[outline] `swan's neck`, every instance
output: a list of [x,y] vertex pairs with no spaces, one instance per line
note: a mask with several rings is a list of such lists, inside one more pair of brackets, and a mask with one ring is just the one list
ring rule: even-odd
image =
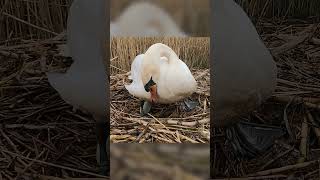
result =
[[167,59],[168,63],[172,63],[178,59],[178,57],[176,53],[169,47],[163,44],[159,43],[152,45],[147,51],[145,54],[147,57],[149,62],[154,64],[159,65],[161,59]]

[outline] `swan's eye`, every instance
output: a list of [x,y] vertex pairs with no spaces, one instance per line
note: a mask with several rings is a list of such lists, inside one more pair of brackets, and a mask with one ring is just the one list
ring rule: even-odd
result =
[[149,81],[144,87],[147,92],[151,91],[150,90],[151,86],[156,85],[156,83],[152,80],[152,76]]

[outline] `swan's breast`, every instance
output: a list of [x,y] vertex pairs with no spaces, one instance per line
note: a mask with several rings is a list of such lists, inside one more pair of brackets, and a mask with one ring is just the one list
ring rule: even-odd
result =
[[143,99],[150,99],[150,93],[146,92],[142,81],[142,66],[144,55],[145,54],[139,54],[141,55],[136,56],[131,65],[131,73],[130,78],[132,79],[132,83],[129,85],[125,85],[125,87],[128,91],[131,94],[136,97]]

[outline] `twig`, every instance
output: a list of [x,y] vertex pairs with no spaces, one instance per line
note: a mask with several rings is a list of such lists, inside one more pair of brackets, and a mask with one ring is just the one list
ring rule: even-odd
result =
[[300,148],[301,156],[302,156],[299,160],[299,162],[304,162],[304,161],[307,157],[307,144],[309,127],[308,126],[307,119],[305,116],[304,119],[302,123],[301,132],[301,139]]
[[27,59],[30,57],[28,55],[24,54],[20,54],[20,55],[13,52],[9,52],[2,50],[0,50],[0,55],[5,56],[10,58],[19,59],[19,57],[21,57],[25,59]]
[[263,170],[274,162],[278,159],[284,156],[290,152],[295,148],[293,147],[280,154],[274,158],[269,161],[260,168],[259,171],[262,171]]
[[[18,178],[19,177],[23,174],[34,164],[34,160],[33,160],[26,166],[25,167],[20,173],[19,171],[16,177],[17,180]],[[38,155],[37,155],[35,159],[39,159],[44,153],[45,152],[47,151],[45,150],[44,150]]]
[[[313,126],[313,129],[318,139],[318,143],[320,143],[320,128],[319,128],[315,126]],[[309,120],[311,124],[316,125],[316,123],[313,117],[310,112],[310,111],[307,110],[307,112],[308,120]]]
[[[304,105],[310,108],[319,109],[320,111],[320,104],[315,104],[308,102],[304,102],[308,100],[308,98],[294,98],[293,101],[295,103],[304,103]],[[292,97],[276,96],[272,98],[274,99],[274,100],[282,102],[286,102],[286,103],[290,101]],[[313,99],[314,101],[317,99]]]
[[38,26],[30,23],[26,21],[16,17],[12,15],[5,12],[3,12],[3,14],[13,19],[25,24],[37,29],[50,33],[57,36],[58,34],[59,36],[59,34],[44,28]]
[[294,139],[293,133],[292,133],[288,118],[287,114],[287,110],[289,106],[292,102],[294,98],[292,98],[287,104],[285,108],[284,109],[283,116],[285,123],[287,131],[291,139],[292,142]]
[[16,153],[20,153],[19,152],[16,146],[4,132],[2,128],[0,128],[0,132],[2,135],[10,145]]
[[318,160],[314,160],[314,161],[305,162],[292,165],[285,166],[278,168],[271,169],[257,172],[252,174],[249,175],[251,176],[261,176],[266,175],[279,173],[290,170],[294,170],[307,167],[311,165],[317,164],[318,162]]
[[276,48],[272,49],[272,54],[275,56],[279,56],[281,54],[294,48],[309,38],[310,38],[313,33],[310,33],[310,32],[315,30],[314,25],[312,25],[308,27],[304,31],[300,33],[301,35],[301,36],[294,39],[283,45]]
[[268,179],[272,179],[285,178],[288,176],[286,175],[270,175],[268,176],[261,176],[249,177],[233,178],[226,178],[218,179],[220,178],[210,179],[213,180],[258,180],[263,179],[261,180]]
[[51,163],[35,159],[30,158],[20,155],[19,154],[4,150],[2,150],[2,151],[7,153],[11,155],[19,157],[23,159],[34,161],[34,162],[46,165],[59,168],[67,170],[76,172],[88,175],[90,175],[98,177],[102,177],[106,178],[108,177],[104,176],[98,174],[85,171],[69,167],[64,166]]
[[21,128],[32,130],[39,130],[56,128],[56,126],[52,125],[44,125],[40,126],[36,125],[20,124],[7,124],[3,126],[5,127],[4,128],[8,129],[12,129]]

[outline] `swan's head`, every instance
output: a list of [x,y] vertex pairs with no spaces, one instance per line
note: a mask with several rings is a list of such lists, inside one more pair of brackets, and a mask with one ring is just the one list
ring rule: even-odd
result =
[[[144,64],[142,70],[142,82],[144,86],[144,88],[146,92],[150,92],[150,99],[149,101],[153,103],[157,102],[158,95],[157,92],[157,85],[159,81],[159,66],[150,62]],[[148,61],[148,59],[144,60],[147,61]]]
[[155,102],[157,101],[157,85],[152,79],[152,77],[151,77],[147,84],[146,83],[144,87],[145,91],[150,92],[150,102],[154,103]]

